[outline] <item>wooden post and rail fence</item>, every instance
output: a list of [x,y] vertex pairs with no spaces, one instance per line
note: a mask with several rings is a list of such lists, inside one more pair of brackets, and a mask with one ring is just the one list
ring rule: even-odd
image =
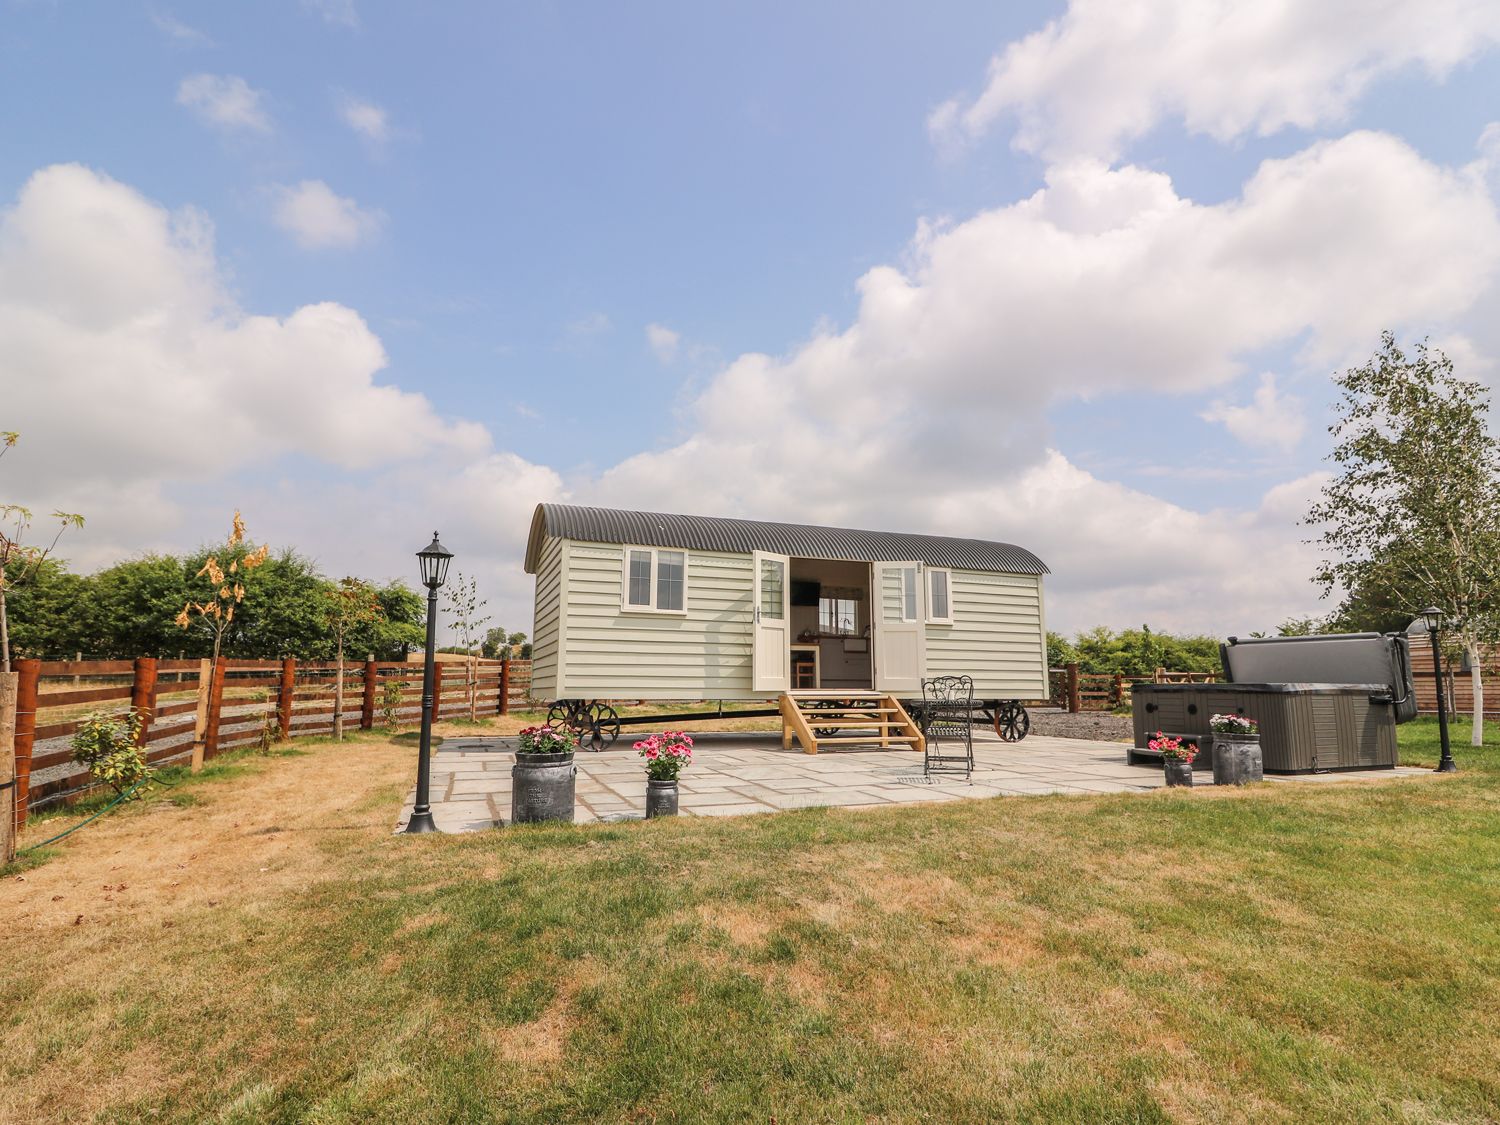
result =
[[[1050,704],[1073,713],[1088,710],[1106,710],[1129,705],[1131,687],[1136,683],[1214,683],[1219,678],[1213,673],[1175,671],[1157,667],[1151,677],[1128,677],[1117,674],[1082,673],[1077,662],[1049,669]],[[1420,714],[1436,714],[1436,690],[1431,651],[1424,643],[1411,648],[1412,678]],[[1471,672],[1459,662],[1445,657],[1445,697],[1451,713],[1468,716],[1473,712],[1474,696]],[[1500,718],[1500,646],[1492,646],[1481,653],[1485,718]]]
[[1081,673],[1079,663],[1073,662],[1058,668],[1049,668],[1050,704],[1074,714],[1089,710],[1108,710],[1129,705],[1132,686],[1137,683],[1213,683],[1218,679],[1214,673],[1190,672],[1156,668],[1152,676],[1128,676],[1118,673]]
[[[221,659],[216,668],[211,660],[178,660],[141,657],[133,660],[55,661],[21,659],[0,680],[0,864],[13,854],[14,840],[32,808],[67,800],[97,786],[84,768],[73,763],[70,739],[87,715],[98,712],[120,718],[132,710],[141,717],[138,741],[151,765],[191,762],[195,768],[225,751],[259,744],[269,724],[275,738],[333,734],[338,664],[325,661]],[[357,660],[345,661],[343,719],[365,731],[388,725],[413,727],[420,723],[423,663]],[[472,702],[477,716],[503,715],[529,704],[530,660],[481,660],[436,662],[437,718],[466,718]]]

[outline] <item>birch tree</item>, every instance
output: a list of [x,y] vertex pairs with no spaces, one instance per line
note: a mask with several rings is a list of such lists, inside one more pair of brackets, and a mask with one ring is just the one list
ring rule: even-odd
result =
[[[67,527],[83,527],[83,516],[54,510],[52,517],[59,525],[48,546],[41,547],[25,542],[34,522],[32,510],[18,504],[0,503],[0,673],[11,672],[11,659],[7,597],[8,592],[19,587],[33,577],[54,549]],[[12,431],[0,431],[0,460],[17,444],[19,433]]]
[[1500,639],[1500,447],[1488,429],[1488,393],[1483,384],[1458,378],[1449,357],[1421,342],[1409,357],[1388,331],[1371,361],[1340,376],[1339,418],[1328,430],[1337,443],[1329,458],[1338,468],[1304,521],[1318,529],[1317,543],[1326,554],[1315,577],[1326,595],[1338,590],[1377,598],[1413,617],[1430,604],[1445,611],[1449,634],[1469,656],[1474,697],[1472,742],[1483,744],[1483,647]]

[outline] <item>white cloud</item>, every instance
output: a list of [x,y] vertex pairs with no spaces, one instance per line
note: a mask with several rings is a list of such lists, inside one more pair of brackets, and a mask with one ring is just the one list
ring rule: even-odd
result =
[[[1299,528],[1260,512],[1194,513],[1089,475],[1049,448],[1048,408],[1075,396],[1211,392],[1244,374],[1246,356],[1299,343],[1302,366],[1320,371],[1368,356],[1382,329],[1436,331],[1490,295],[1500,256],[1500,219],[1477,174],[1436,166],[1388,135],[1358,133],[1261,166],[1237,198],[1208,207],[1180,197],[1162,174],[1079,161],[1052,169],[1046,187],[1029,198],[946,227],[921,226],[904,270],[879,266],[861,278],[859,313],[843,332],[825,328],[787,356],[742,355],[712,380],[686,411],[684,441],[630,457],[585,487],[601,503],[924,530],[1035,544],[1056,570],[1063,624],[1127,623],[1152,606],[1206,624],[1251,628],[1312,607]],[[1227,543],[1254,532],[1256,568],[1231,549],[1206,559],[1199,542]],[[1274,390],[1258,403],[1285,421],[1291,404]],[[1180,579],[1198,603],[1174,601],[1172,587]]]
[[[498,589],[497,613],[524,623],[530,586],[517,567],[531,504],[545,498],[1003,538],[1035,548],[1051,565],[1049,623],[1068,630],[1099,622],[1230,632],[1261,628],[1315,608],[1299,516],[1312,478],[1273,487],[1261,499],[1201,513],[1085,472],[1054,447],[1047,411],[1067,397],[1172,392],[1209,398],[1246,373],[1247,356],[1295,343],[1317,371],[1367,357],[1383,327],[1453,336],[1466,309],[1493,299],[1500,226],[1480,170],[1441,168],[1390,137],[1361,132],[1261,166],[1237,199],[1206,207],[1179,196],[1165,175],[1083,161],[1057,167],[1037,194],[955,224],[920,226],[901,269],[881,265],[861,278],[859,312],[845,329],[824,326],[785,356],[740,355],[684,409],[685,438],[572,480],[497,448],[484,428],[443,419],[425,398],[376,381],[386,361],[380,342],[352,309],[322,303],[277,319],[239,311],[221,285],[208,221],[192,212],[168,213],[127,188],[76,166],[39,172],[0,226],[0,349],[22,390],[5,400],[28,434],[26,498],[100,516],[77,542],[95,553],[194,543],[217,508],[241,502],[257,533],[310,550],[330,571],[403,574],[434,519]],[[332,466],[283,481],[274,467],[289,455]],[[609,317],[595,312],[569,327],[582,340],[610,329]]]
[[1054,572],[1047,582],[1049,627],[1068,633],[1103,622],[1118,627],[1145,623],[1169,631],[1205,631],[1223,635],[1273,627],[1282,620],[1318,611],[1318,596],[1309,579],[1318,558],[1298,524],[1323,478],[1319,473],[1277,485],[1249,506],[1197,512],[1114,482],[1102,481],[1069,462],[1061,453],[1050,449],[1043,459],[1001,486],[957,487],[935,501],[933,516],[939,527],[985,527],[1007,532],[1040,555]]
[[356,311],[330,302],[305,306],[282,318],[239,309],[223,283],[208,219],[194,210],[170,212],[125,185],[76,164],[39,170],[0,217],[0,354],[6,355],[1,422],[22,432],[22,445],[6,460],[5,493],[43,511],[57,508],[86,514],[86,528],[64,538],[62,554],[85,570],[148,550],[185,550],[224,532],[230,512],[240,506],[256,538],[308,552],[330,573],[414,580],[412,556],[436,525],[512,629],[530,629],[530,582],[519,566],[534,503],[568,495],[557,472],[496,448],[484,426],[443,417],[426,397],[380,380],[387,361],[383,346]]
[[299,245],[307,249],[352,248],[375,236],[384,223],[384,214],[377,209],[363,208],[350,198],[339,196],[322,180],[301,181],[294,187],[275,188],[276,201],[273,218],[277,225],[294,236]]
[[[1434,166],[1394,138],[1361,132],[1261,166],[1238,199],[1207,207],[1178,196],[1164,174],[1083,162],[1053,169],[1047,186],[1029,198],[947,228],[921,227],[913,243],[909,270],[878,266],[861,278],[859,315],[845,332],[823,331],[787,358],[743,355],[714,380],[697,402],[698,430],[713,432],[713,447],[759,460],[765,441],[840,451],[825,480],[830,501],[864,478],[866,456],[880,464],[894,448],[926,442],[935,450],[965,449],[964,437],[1013,465],[1036,460],[1043,448],[1042,411],[1062,397],[1125,391],[1205,391],[1237,378],[1247,354],[1301,339],[1305,362],[1323,368],[1368,353],[1382,328],[1438,325],[1467,309],[1487,289],[1500,263],[1500,218],[1476,177]],[[764,485],[765,498],[744,497],[756,509],[790,490],[775,474],[733,465],[720,483],[733,495]],[[903,457],[900,490],[925,497],[928,485]],[[652,453],[641,471],[668,476],[654,460],[673,455]],[[799,468],[796,493],[806,497],[810,487]]]
[[1264,373],[1248,405],[1236,405],[1220,399],[1200,415],[1207,421],[1222,423],[1233,436],[1246,445],[1289,453],[1295,449],[1304,434],[1306,423],[1300,399],[1280,393],[1274,373]]
[[[54,506],[87,513],[91,523],[69,548],[78,557],[107,560],[107,549],[126,554],[171,534],[183,509],[170,495],[179,482],[193,481],[222,508],[235,501],[215,486],[228,475],[296,455],[356,475],[414,462],[469,466],[493,455],[488,435],[478,424],[443,419],[425,397],[376,381],[387,360],[382,345],[355,311],[331,302],[305,306],[282,318],[239,310],[222,284],[207,220],[193,211],[171,213],[126,186],[79,165],[59,165],[35,173],[0,220],[0,349],[6,356],[4,408],[12,428],[23,431],[24,455],[8,460],[7,489],[45,509]],[[182,545],[189,545],[209,532],[195,527]]]
[[654,323],[646,325],[645,333],[648,344],[656,358],[664,364],[670,363],[676,358],[681,340],[680,333],[660,324]]
[[271,121],[263,105],[263,93],[250,87],[242,77],[231,75],[215,75],[203,73],[187,77],[179,84],[176,101],[193,112],[206,123],[226,131],[241,130],[262,133],[271,132]]
[[155,27],[181,46],[212,46],[212,41],[209,36],[177,19],[169,13],[158,9],[151,9],[148,14]]
[[349,128],[376,147],[382,146],[391,139],[392,133],[387,112],[381,107],[370,102],[347,95],[340,99],[339,108],[340,117]]
[[613,326],[610,317],[602,311],[596,311],[580,317],[568,323],[565,327],[565,331],[568,336],[581,340],[599,336],[610,331]]
[[935,139],[944,144],[974,139],[1007,115],[1018,120],[1017,146],[1053,158],[1083,154],[1112,159],[1130,142],[1164,121],[1180,121],[1188,130],[1226,141],[1251,133],[1267,135],[1287,127],[1310,128],[1344,119],[1361,95],[1378,79],[1416,67],[1436,79],[1500,43],[1500,4],[1460,0],[1370,4],[1365,0],[1319,0],[1315,3],[1244,3],[1239,0],[1072,0],[1065,14],[1039,31],[1010,44],[992,59],[984,91],[972,101],[952,100],[935,108],[928,121]]
[[302,0],[304,9],[322,18],[326,24],[351,28],[357,28],[360,23],[354,0]]

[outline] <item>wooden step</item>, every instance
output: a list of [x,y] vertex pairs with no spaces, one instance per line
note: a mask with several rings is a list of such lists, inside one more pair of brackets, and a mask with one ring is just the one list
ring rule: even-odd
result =
[[845,736],[831,735],[816,739],[820,743],[837,743],[841,744],[858,743],[862,744],[866,743],[879,744],[883,742],[915,742],[918,736],[904,734],[898,735],[890,735],[882,739],[879,735],[861,736],[851,734]]
[[902,714],[893,706],[804,706],[801,714],[816,715],[889,715]]
[[[797,691],[782,693],[779,705],[783,721],[783,748],[790,749],[794,740],[801,744],[806,753],[817,754],[820,741],[841,746],[870,744],[885,747],[895,744],[905,748],[920,750],[925,749],[925,737],[898,700],[887,692]],[[845,704],[825,709],[805,705],[825,700]],[[850,700],[868,700],[877,705],[872,707],[850,706]],[[822,730],[836,732],[820,737],[816,732]]]

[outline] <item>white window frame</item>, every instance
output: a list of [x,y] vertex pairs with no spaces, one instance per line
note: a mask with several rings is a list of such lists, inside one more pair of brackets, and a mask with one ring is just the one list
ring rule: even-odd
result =
[[[660,548],[637,545],[626,545],[623,549],[620,599],[622,612],[686,616],[689,593],[689,551],[681,548]],[[682,554],[683,560],[683,607],[679,609],[662,608],[657,605],[659,556],[663,552]],[[648,586],[650,599],[649,604],[638,604],[630,602],[630,561],[633,552],[649,553],[651,560]]]
[[[926,575],[927,613],[927,624],[950,625],[954,624],[953,609],[953,588],[952,571],[945,568],[926,567],[925,571]],[[939,573],[945,576],[945,582],[947,613],[945,616],[936,616],[933,612],[932,576]]]
[[[824,636],[855,637],[861,636],[861,602],[859,598],[841,598],[825,596],[820,594],[818,612],[818,632]],[[832,632],[824,632],[823,605],[824,601],[831,601],[836,604],[846,602],[854,609],[851,624],[848,632],[840,632],[838,628],[837,615],[835,610],[835,624]]]
[[[897,595],[900,612],[895,621],[902,624],[923,623],[926,609],[924,602],[924,567],[919,563],[902,567],[902,575]],[[907,569],[914,572],[914,615],[907,615],[906,592],[904,573]]]

